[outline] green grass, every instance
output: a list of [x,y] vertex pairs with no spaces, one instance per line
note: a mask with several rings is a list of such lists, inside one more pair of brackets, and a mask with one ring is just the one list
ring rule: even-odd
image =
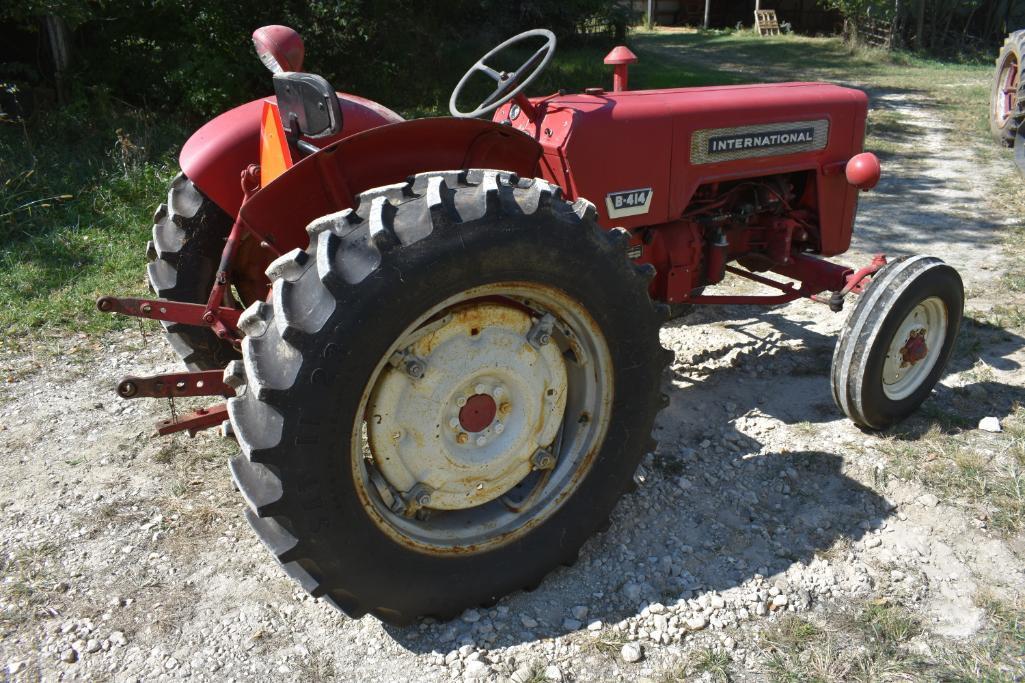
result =
[[163,198],[168,183],[177,170],[171,154],[184,137],[185,128],[136,111],[95,104],[44,116],[26,131],[15,125],[0,126],[0,323],[6,331],[0,342],[5,350],[16,349],[39,334],[58,336],[77,331],[94,332],[126,324],[114,317],[97,313],[91,302],[100,295],[112,293],[138,295],[145,291],[145,249],[154,208]]

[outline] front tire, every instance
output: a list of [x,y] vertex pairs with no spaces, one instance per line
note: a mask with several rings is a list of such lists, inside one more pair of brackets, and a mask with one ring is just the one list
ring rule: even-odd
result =
[[963,313],[964,295],[962,281],[956,270],[935,257],[916,256],[896,260],[879,271],[864,294],[860,297],[837,342],[831,369],[831,384],[836,405],[857,424],[868,429],[884,429],[913,412],[926,399],[941,376],[953,350]]
[[663,399],[658,388],[661,372],[672,356],[657,340],[665,310],[656,308],[646,293],[652,270],[628,262],[624,231],[601,232],[588,201],[563,202],[558,187],[494,171],[424,173],[409,182],[363,193],[356,209],[326,216],[309,225],[311,248],[283,256],[271,266],[273,302],[252,305],[242,317],[244,363],[231,363],[225,377],[242,395],[229,401],[230,417],[244,454],[231,460],[232,475],[250,507],[246,518],[286,571],[307,590],[355,618],[368,613],[398,625],[426,615],[445,618],[539,582],[552,568],[573,562],[582,543],[602,525],[631,482],[640,457],[654,447],[650,431]]

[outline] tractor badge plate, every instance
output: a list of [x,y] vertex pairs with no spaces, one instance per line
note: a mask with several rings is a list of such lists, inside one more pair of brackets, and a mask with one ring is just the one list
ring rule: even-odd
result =
[[650,209],[653,192],[651,187],[631,190],[612,192],[606,195],[606,206],[609,217],[614,219],[624,217],[646,214]]
[[818,120],[699,130],[693,134],[691,148],[691,160],[695,165],[758,157],[783,155],[824,149],[828,141],[829,121],[825,119]]

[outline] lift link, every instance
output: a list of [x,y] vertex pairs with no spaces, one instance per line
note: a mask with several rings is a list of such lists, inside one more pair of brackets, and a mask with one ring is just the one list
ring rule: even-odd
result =
[[117,387],[117,393],[123,398],[128,399],[144,397],[151,398],[162,398],[204,396],[214,396],[231,397],[235,395],[234,389],[224,383],[222,370],[202,371],[166,374],[144,377],[129,376],[121,380]]
[[162,436],[182,431],[186,432],[191,436],[195,436],[199,431],[218,426],[228,420],[227,403],[223,403],[207,408],[201,408],[188,414],[168,420],[157,422],[157,433]]
[[175,323],[200,326],[212,326],[211,319],[221,322],[228,336],[223,337],[219,328],[218,336],[236,340],[240,338],[237,332],[237,326],[242,310],[222,306],[215,309],[215,316],[211,318],[207,305],[163,300],[154,300],[105,296],[98,299],[96,304],[98,311]]

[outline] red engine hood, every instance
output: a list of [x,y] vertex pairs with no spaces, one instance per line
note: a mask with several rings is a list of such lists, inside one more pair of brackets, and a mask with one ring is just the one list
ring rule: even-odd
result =
[[[537,139],[545,148],[546,172],[572,195],[585,197],[597,205],[601,222],[628,228],[661,223],[679,218],[698,185],[718,180],[816,168],[845,160],[862,150],[868,97],[862,91],[824,83],[784,83],[561,95],[537,100],[545,116],[535,127],[521,112],[510,124]],[[739,133],[814,128],[812,144],[782,145],[772,149],[761,148],[764,154],[754,154],[741,143],[724,143],[727,146],[742,144],[739,153],[708,153],[709,140]],[[606,201],[610,194],[652,188],[651,204],[644,213],[610,218]],[[508,120],[509,104],[496,111],[495,121]]]

